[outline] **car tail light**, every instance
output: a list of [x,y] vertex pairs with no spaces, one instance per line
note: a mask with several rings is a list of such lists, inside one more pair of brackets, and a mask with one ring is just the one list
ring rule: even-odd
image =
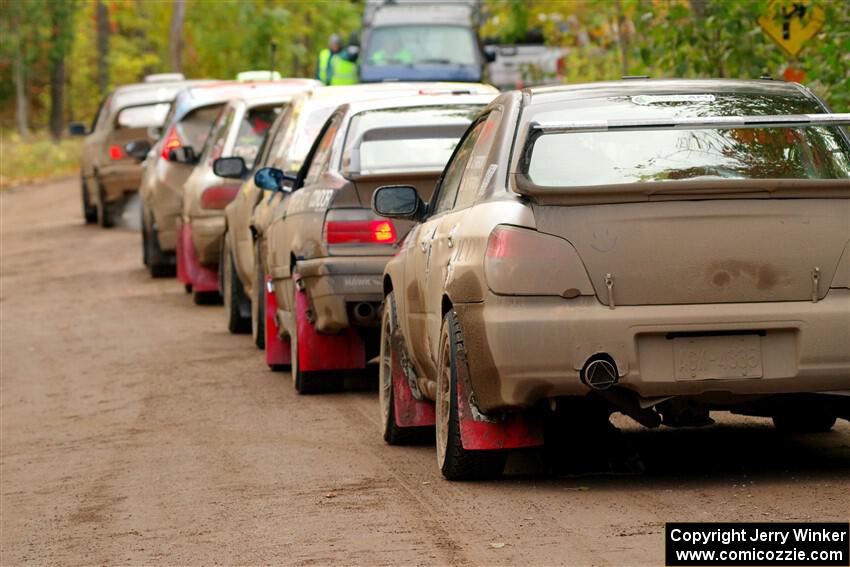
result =
[[391,220],[337,220],[327,222],[325,231],[327,244],[392,244],[396,242],[396,230]]
[[570,298],[582,295],[593,295],[594,291],[584,265],[574,247],[567,241],[559,237],[542,233],[535,230],[500,224],[490,234],[484,258],[484,273],[489,289],[499,295],[556,295]]
[[236,196],[239,190],[239,186],[235,185],[231,186],[216,186],[208,188],[201,193],[201,207],[205,209],[224,209]]
[[118,160],[126,158],[126,154],[122,147],[118,145],[109,145],[109,156],[111,160]]
[[164,140],[162,152],[162,158],[168,160],[170,151],[177,148],[181,147],[182,143],[176,131],[176,127],[172,126],[169,130]]

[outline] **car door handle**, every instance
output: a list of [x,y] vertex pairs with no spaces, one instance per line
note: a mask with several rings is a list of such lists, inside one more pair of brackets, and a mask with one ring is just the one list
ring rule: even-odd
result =
[[449,235],[447,239],[447,246],[450,248],[452,248],[454,244],[452,235]]

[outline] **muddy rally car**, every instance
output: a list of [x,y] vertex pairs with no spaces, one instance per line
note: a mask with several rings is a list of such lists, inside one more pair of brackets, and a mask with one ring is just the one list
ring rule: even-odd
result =
[[[269,292],[265,286],[255,284],[264,281],[267,270],[264,260],[267,251],[266,230],[286,193],[281,191],[264,190],[255,185],[253,176],[244,182],[240,191],[226,210],[226,229],[224,255],[222,265],[228,269],[221,272],[222,290],[228,329],[236,333],[246,331],[250,327],[256,347],[265,349],[265,319],[274,316],[274,312],[266,313],[265,306]],[[296,176],[316,137],[327,119],[339,105],[364,100],[413,96],[435,96],[448,93],[497,94],[498,90],[488,85],[464,83],[414,83],[392,82],[386,83],[320,87],[304,92],[293,99],[269,131],[268,137],[260,152],[255,168],[273,167],[292,176]],[[267,352],[267,362],[273,367],[289,364],[289,347],[281,350]]]
[[[197,162],[195,158],[202,150],[213,123],[229,100],[240,97],[246,90],[265,90],[271,95],[281,83],[307,88],[319,82],[305,79],[287,79],[283,81],[260,81],[247,84],[233,81],[225,81],[186,88],[179,93],[172,104],[159,137],[150,152],[145,156],[144,171],[139,190],[142,200],[142,230],[143,260],[152,276],[173,276],[176,268],[175,252],[178,226],[182,215],[183,187]],[[143,145],[143,140],[135,143],[138,148]]]
[[395,251],[394,244],[406,234],[412,223],[377,218],[369,207],[371,195],[376,187],[390,182],[411,185],[428,195],[459,138],[474,117],[495,95],[463,95],[414,96],[341,105],[324,124],[296,178],[291,178],[275,168],[258,169],[254,179],[259,187],[291,193],[281,203],[268,229],[267,280],[273,292],[266,312],[274,314],[266,333],[266,352],[289,347],[293,383],[300,394],[338,388],[344,375],[332,371],[365,369],[367,362],[378,355],[381,280],[385,264]]
[[184,185],[182,204],[182,216],[176,245],[177,277],[193,295],[194,302],[199,304],[214,303],[220,301],[218,265],[220,260],[225,226],[224,209],[235,197],[244,178],[251,170],[267,131],[292,95],[280,93],[272,97],[268,92],[246,92],[240,98],[232,100],[223,108],[210,132],[203,150],[191,174]]
[[435,433],[439,468],[450,480],[501,475],[506,450],[543,444],[546,416],[564,406],[589,417],[579,424],[583,435],[618,411],[649,427],[710,425],[712,409],[769,417],[784,431],[824,432],[850,413],[850,147],[846,130],[850,115],[833,114],[810,92],[797,84],[763,81],[628,81],[513,91],[498,97],[464,134],[427,205],[414,186],[382,186],[373,195],[373,210],[386,218],[418,221],[385,269],[379,397],[386,441],[392,445]]
[[[162,77],[148,76],[148,82],[118,87],[102,101],[90,129],[79,123],[70,124],[69,130],[72,135],[85,136],[81,158],[81,180],[83,213],[86,223],[97,223],[106,228],[111,227],[122,214],[128,197],[139,189],[143,169],[138,162],[143,159],[155,137],[156,132],[163,124],[172,102],[178,92],[187,86],[201,84],[207,81],[184,81],[181,75],[166,75]],[[138,142],[137,149],[127,143]]]

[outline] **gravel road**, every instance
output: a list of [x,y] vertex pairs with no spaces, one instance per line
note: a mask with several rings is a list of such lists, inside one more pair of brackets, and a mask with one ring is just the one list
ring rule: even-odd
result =
[[612,475],[603,467],[561,467],[552,475],[541,453],[516,454],[508,465],[513,474],[495,483],[449,483],[437,473],[433,447],[394,448],[380,440],[376,391],[367,387],[323,396],[297,396],[287,374],[270,372],[248,337],[227,334],[222,307],[197,307],[174,280],[151,280],[141,266],[140,235],[129,227],[107,231],[82,224],[76,178],[13,189],[0,194],[0,333],[2,446],[0,452],[0,562],[4,565],[156,564],[435,565],[662,565],[665,521],[725,521],[800,520],[848,521],[850,514],[850,426],[843,421],[829,434],[790,438],[779,435],[767,420],[719,415],[717,425],[699,430],[643,430],[619,418],[624,441],[638,449],[648,471],[639,475]]

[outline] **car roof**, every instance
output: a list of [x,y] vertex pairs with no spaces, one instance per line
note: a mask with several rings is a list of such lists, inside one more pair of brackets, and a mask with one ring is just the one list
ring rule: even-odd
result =
[[415,94],[398,98],[385,98],[362,100],[346,104],[349,113],[353,114],[367,111],[400,108],[412,108],[434,106],[461,105],[479,105],[483,107],[493,101],[497,94],[430,95],[419,95]]
[[469,4],[444,2],[420,3],[409,3],[385,4],[375,11],[371,21],[371,27],[376,28],[386,26],[409,25],[442,25],[462,27],[470,27],[472,22],[473,6]]
[[255,97],[272,97],[290,100],[294,95],[304,92],[322,84],[314,79],[288,78],[274,81],[220,81],[213,83],[191,87],[179,93],[175,101],[178,119],[195,108],[212,104],[222,104],[234,99],[251,99]]
[[265,106],[280,106],[291,101],[294,95],[288,95],[268,96],[264,95],[255,97],[248,96],[232,99],[227,103],[230,105],[243,105],[248,108],[253,108]]
[[431,94],[461,92],[472,94],[478,94],[499,93],[498,89],[490,85],[479,83],[445,82],[385,82],[383,83],[367,83],[343,86],[324,86],[314,89],[309,96],[315,99],[333,97],[343,99],[347,97],[356,97],[360,98],[367,97],[369,93],[410,91],[414,93]]
[[[164,82],[142,83],[129,85],[125,85],[118,87],[114,90],[109,104],[112,109],[118,109],[130,106],[144,104],[148,103],[152,104],[172,101],[179,91],[192,84],[192,81],[182,81],[178,82]],[[196,84],[203,84],[205,81],[197,81]]]
[[526,105],[593,98],[642,94],[697,94],[704,93],[717,94],[721,93],[738,94],[760,94],[778,96],[794,96],[804,98],[814,98],[808,90],[796,83],[769,80],[705,79],[627,79],[627,80],[543,87],[533,87],[524,89],[523,93],[528,96]]

